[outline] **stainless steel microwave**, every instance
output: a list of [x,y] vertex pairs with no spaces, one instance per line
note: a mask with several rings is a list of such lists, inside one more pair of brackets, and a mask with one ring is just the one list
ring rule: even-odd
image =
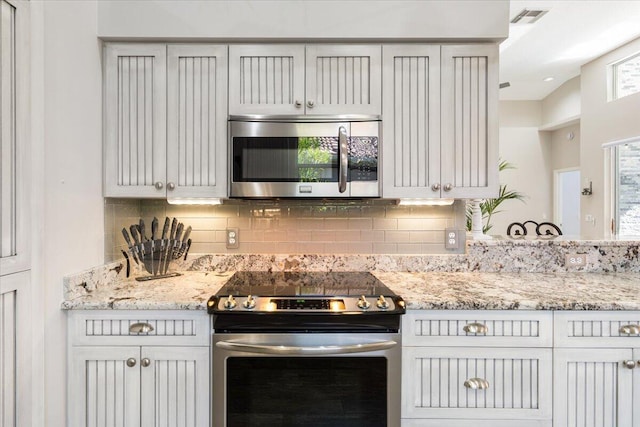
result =
[[230,197],[246,198],[287,197],[323,197],[330,198],[351,197],[356,198],[379,197],[379,177],[380,121],[372,118],[302,118],[298,119],[286,118],[238,118],[232,117],[229,124],[231,162]]

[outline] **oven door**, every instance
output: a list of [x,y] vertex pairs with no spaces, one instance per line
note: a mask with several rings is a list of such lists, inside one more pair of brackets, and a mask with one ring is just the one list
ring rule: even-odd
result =
[[230,150],[232,154],[231,171],[231,197],[379,197],[377,165],[378,161],[378,141],[379,121],[355,122],[344,121],[336,122],[279,122],[257,121],[230,121]]
[[310,333],[306,334],[213,334],[213,391],[212,418],[214,427],[298,426],[357,427],[400,427],[400,390],[401,338],[399,333],[364,333],[360,334]]

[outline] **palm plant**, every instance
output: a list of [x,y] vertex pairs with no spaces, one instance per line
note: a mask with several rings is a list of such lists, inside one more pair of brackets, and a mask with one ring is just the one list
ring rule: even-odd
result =
[[[508,200],[517,200],[524,201],[525,196],[524,194],[514,190],[508,190],[506,185],[500,184],[498,197],[484,200],[480,203],[480,207],[483,221],[483,233],[487,233],[492,227],[491,220],[492,216],[502,211],[497,208],[504,202]],[[467,204],[466,211],[466,226],[468,231],[470,231],[472,227],[472,204]],[[515,169],[514,165],[504,160],[499,160],[499,171],[502,171],[506,169]]]

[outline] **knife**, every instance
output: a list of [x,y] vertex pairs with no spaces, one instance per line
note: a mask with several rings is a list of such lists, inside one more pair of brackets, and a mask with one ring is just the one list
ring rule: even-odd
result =
[[162,232],[161,239],[166,239],[169,229],[170,225],[170,221],[168,217],[166,217],[165,220]]
[[175,239],[175,235],[176,229],[178,223],[176,218],[174,217],[171,224],[171,228],[169,238],[171,239]]
[[186,250],[185,252],[183,261],[186,261],[187,257],[192,241],[191,239],[188,239],[187,244]]
[[176,230],[174,245],[174,249],[171,255],[171,259],[175,259],[180,256],[178,253],[180,249],[181,241],[181,237],[184,226],[182,223],[179,223]]
[[131,238],[126,228],[123,228],[122,231],[125,241],[128,246],[128,247],[131,252],[133,260],[135,261],[138,266],[139,262],[136,255],[136,251],[133,246]]
[[145,224],[143,219],[141,218],[139,221],[139,228],[140,238],[141,242],[144,242],[150,240],[146,237],[145,232]]
[[152,221],[151,228],[151,240],[155,240],[158,228],[158,221],[157,217],[154,217]]
[[192,227],[190,226],[188,226],[186,230],[182,239],[182,243],[185,244],[189,238],[190,234],[192,230]]

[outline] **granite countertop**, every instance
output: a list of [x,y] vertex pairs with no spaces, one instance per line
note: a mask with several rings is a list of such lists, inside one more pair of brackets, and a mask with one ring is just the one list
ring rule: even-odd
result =
[[[536,273],[476,272],[446,272],[432,271],[426,272],[372,271],[378,278],[396,293],[405,299],[408,309],[449,310],[473,309],[508,310],[640,310],[640,274],[635,272],[615,273],[571,272]],[[184,271],[178,277],[139,282],[132,278],[123,277],[122,264],[114,263],[65,278],[65,293],[62,309],[160,309],[205,310],[207,300],[221,288],[233,274],[234,269],[223,272],[205,271]]]
[[75,286],[65,285],[65,299],[62,305],[62,309],[147,309],[170,310],[174,309],[189,310],[205,310],[207,300],[221,288],[233,274],[233,272],[211,272],[187,271],[176,277],[143,281],[137,281],[132,277],[125,280],[113,280],[104,282],[76,281]]
[[408,309],[428,309],[547,310],[640,310],[640,274],[636,273],[462,273],[437,272],[419,273],[391,272],[375,272],[374,274],[389,287],[405,299]]

